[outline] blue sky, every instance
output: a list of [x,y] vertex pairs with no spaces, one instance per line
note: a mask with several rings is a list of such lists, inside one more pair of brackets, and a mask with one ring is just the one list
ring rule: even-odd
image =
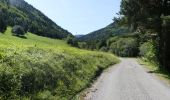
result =
[[38,9],[51,19],[57,24],[70,32],[75,35],[78,34],[87,34],[93,31],[97,30],[106,26],[111,23],[114,16],[116,16],[116,13],[119,12],[120,6],[120,1],[122,0],[24,0],[26,1],[33,6]]

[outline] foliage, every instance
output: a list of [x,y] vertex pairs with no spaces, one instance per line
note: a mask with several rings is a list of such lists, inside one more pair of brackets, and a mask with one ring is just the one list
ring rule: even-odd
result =
[[[158,41],[158,48],[155,49],[159,52],[157,53],[157,58],[159,62],[164,69],[169,71],[170,73],[170,58],[169,60],[170,54],[170,49],[169,40],[170,34],[169,36],[170,29],[169,31],[170,24],[170,20],[168,16],[170,16],[170,0],[122,0],[121,5],[121,9],[120,14],[124,15],[128,19],[128,23],[132,30],[137,31],[139,32],[137,33],[147,33],[143,30],[153,30],[154,32],[155,33],[151,32],[150,36],[153,37],[149,40],[152,40],[153,39]],[[141,40],[143,41],[142,38]]]
[[78,47],[80,48],[84,48],[85,50],[87,46],[86,42],[78,42]]
[[146,59],[152,63],[154,63],[158,61],[157,58],[157,52],[156,43],[153,41],[149,41],[144,43],[140,46],[140,56],[144,57]]
[[119,60],[115,56],[106,53],[98,52],[83,50],[71,47],[64,42],[65,41],[51,39],[34,35],[30,33],[27,34],[27,39],[24,39],[13,36],[11,36],[11,28],[8,28],[5,34],[0,35],[0,76],[0,98],[4,100],[15,100],[19,99],[38,100],[53,100],[57,99],[62,100],[67,100],[71,98],[79,92],[89,85],[89,84],[96,76],[99,71],[104,69],[113,64],[117,63]]
[[128,57],[133,57],[137,56],[139,51],[138,48],[138,44],[137,39],[129,37],[112,37],[114,38],[110,38],[108,41],[108,47],[110,48],[109,51],[119,56]]
[[78,45],[78,43],[74,36],[70,35],[68,35],[66,39],[67,43],[71,45],[72,46],[73,46],[77,47]]
[[18,25],[15,25],[12,29],[13,36],[14,35],[21,36],[25,35],[25,32],[23,27]]

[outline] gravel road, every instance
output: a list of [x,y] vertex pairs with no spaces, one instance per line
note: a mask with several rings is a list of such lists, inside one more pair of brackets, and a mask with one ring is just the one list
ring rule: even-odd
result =
[[105,71],[104,72],[94,84],[87,92],[86,96],[83,98],[86,100],[170,100],[170,88],[164,84],[162,82],[152,75],[146,72],[142,66],[138,64],[137,60],[136,59],[128,58],[121,58],[122,62],[121,63],[116,65]]

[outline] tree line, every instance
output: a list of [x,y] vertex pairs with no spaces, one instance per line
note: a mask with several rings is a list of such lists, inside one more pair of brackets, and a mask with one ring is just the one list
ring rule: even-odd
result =
[[153,44],[149,46],[155,48],[155,55],[160,64],[161,65],[165,67],[160,67],[167,70],[170,72],[170,38],[169,32],[170,34],[170,0],[122,0],[121,5],[121,9],[120,14],[127,18],[128,24],[131,30],[134,31],[138,32],[140,34],[144,34],[139,36],[144,36],[146,33],[147,35],[152,38],[148,39],[140,38],[141,39],[140,44],[146,45],[147,45],[146,42],[148,42],[148,41]]

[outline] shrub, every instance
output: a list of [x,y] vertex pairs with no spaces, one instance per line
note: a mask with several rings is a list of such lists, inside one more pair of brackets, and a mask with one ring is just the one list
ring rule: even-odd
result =
[[140,46],[139,50],[140,48],[140,52],[139,55],[143,57],[147,60],[151,61],[152,63],[157,62],[157,51],[155,50],[157,50],[155,45],[156,45],[154,41],[149,41],[144,43]]
[[23,27],[18,25],[15,25],[12,29],[12,31],[13,35],[20,36],[26,35],[25,34],[25,32]]
[[70,35],[68,35],[66,39],[67,43],[71,45],[72,46],[78,47],[78,42],[75,38],[74,36]]
[[100,51],[107,52],[107,47],[102,47],[101,46]]
[[119,56],[128,57],[134,57],[138,55],[139,49],[138,51],[138,46],[137,39],[131,38],[114,38],[111,43],[111,40],[110,43],[107,43],[111,46],[109,46],[110,48],[109,52],[110,51],[115,54]]

